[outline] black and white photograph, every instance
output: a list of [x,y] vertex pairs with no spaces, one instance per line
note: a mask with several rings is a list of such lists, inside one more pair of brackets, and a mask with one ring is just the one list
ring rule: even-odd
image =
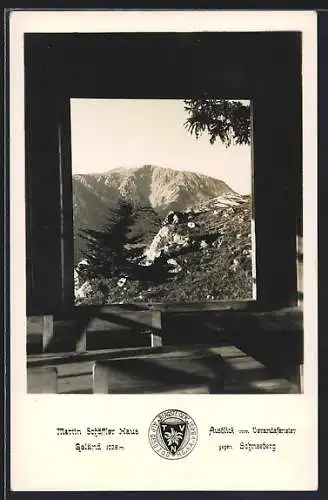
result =
[[[193,393],[296,393],[302,391],[302,274],[301,111],[301,46],[298,34],[173,34],[25,35],[25,59],[27,206],[27,391],[67,393],[147,393],[171,391]],[[262,42],[268,46],[263,63],[288,74],[288,82],[258,104],[249,78],[268,79],[260,66],[253,67],[255,50],[262,56]],[[212,58],[221,45],[230,56],[214,71]],[[277,338],[281,334],[287,346],[282,351]],[[54,77],[63,73],[62,83]],[[213,95],[214,87],[223,93]],[[272,57],[280,57],[274,66]],[[283,56],[282,47],[289,47]],[[167,76],[174,73],[176,81]]]
[[[12,186],[13,247],[15,264],[13,275],[17,292],[13,310],[22,314],[11,340],[12,352],[19,353],[14,363],[16,387],[29,399],[28,415],[39,415],[41,434],[52,424],[60,443],[79,436],[81,465],[85,449],[102,450],[102,444],[82,443],[83,426],[114,426],[119,426],[122,435],[135,435],[141,451],[149,442],[159,460],[182,458],[191,465],[206,449],[214,461],[214,449],[203,443],[208,439],[229,455],[252,450],[252,436],[267,428],[292,434],[284,460],[301,437],[298,425],[306,429],[305,397],[313,380],[316,330],[309,311],[315,314],[315,243],[315,153],[315,121],[310,114],[309,61],[313,61],[312,15],[296,17],[299,28],[288,27],[287,18],[275,13],[272,19],[219,13],[212,19],[171,13],[156,14],[136,12],[91,13],[89,26],[84,12],[65,18],[65,12],[55,13],[47,30],[39,24],[49,13],[29,13],[25,19],[17,14],[15,43],[20,43],[12,75],[12,136],[18,138],[10,153],[13,172],[21,174],[21,181]],[[249,440],[230,445],[220,429],[236,440],[241,432],[250,433]],[[284,438],[261,446],[275,455]],[[241,468],[241,484],[248,485],[256,479]],[[54,406],[65,408],[60,419],[55,420]],[[300,471],[304,465],[301,453],[293,467]],[[245,424],[232,422],[246,413]],[[195,473],[192,485],[204,484]],[[259,467],[265,469],[271,459],[265,458]],[[260,453],[254,451],[252,457],[260,464]],[[224,19],[231,21],[231,29],[224,29]],[[132,461],[137,447],[127,455]],[[223,483],[232,490],[227,475]]]
[[75,299],[76,305],[123,303],[185,303],[252,299],[255,280],[252,275],[252,224],[251,117],[250,102],[213,99],[171,100],[96,100],[78,99],[71,102],[73,196]]

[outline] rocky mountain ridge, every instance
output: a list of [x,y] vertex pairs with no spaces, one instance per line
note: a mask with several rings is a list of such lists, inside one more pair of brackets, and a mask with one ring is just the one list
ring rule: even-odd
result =
[[75,248],[75,263],[80,259],[83,248],[83,242],[79,235],[81,230],[86,228],[99,229],[105,224],[110,208],[121,199],[125,199],[139,206],[152,208],[154,212],[151,235],[157,230],[156,223],[156,214],[161,218],[165,217],[168,212],[173,210],[182,211],[226,193],[234,194],[230,187],[222,181],[208,176],[192,172],[182,171],[151,165],[145,165],[140,167],[126,168],[116,168],[101,174],[73,174],[73,213]]

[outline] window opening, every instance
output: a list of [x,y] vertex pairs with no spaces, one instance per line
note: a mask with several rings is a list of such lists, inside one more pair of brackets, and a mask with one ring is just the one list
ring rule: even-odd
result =
[[75,305],[129,303],[210,303],[227,300],[256,300],[255,226],[253,190],[251,102],[247,100],[194,99],[190,100],[152,99],[71,99],[71,113]]

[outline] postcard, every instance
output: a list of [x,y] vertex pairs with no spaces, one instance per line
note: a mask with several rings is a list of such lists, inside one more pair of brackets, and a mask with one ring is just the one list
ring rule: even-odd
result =
[[12,10],[9,21],[11,279],[11,488],[15,491],[142,491],[315,490],[317,486],[317,215],[316,211],[317,145],[317,67],[316,12],[306,11],[144,11]]

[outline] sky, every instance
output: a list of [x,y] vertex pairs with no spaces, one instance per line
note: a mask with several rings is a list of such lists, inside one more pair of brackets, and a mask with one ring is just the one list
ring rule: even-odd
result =
[[183,125],[187,117],[182,100],[88,99],[71,99],[72,168],[74,173],[103,173],[117,167],[134,167],[149,164],[200,173],[223,180],[233,189],[242,194],[251,194],[251,146],[232,146],[228,149],[218,141],[213,145],[210,144],[208,135],[204,134],[198,140],[187,131]]

